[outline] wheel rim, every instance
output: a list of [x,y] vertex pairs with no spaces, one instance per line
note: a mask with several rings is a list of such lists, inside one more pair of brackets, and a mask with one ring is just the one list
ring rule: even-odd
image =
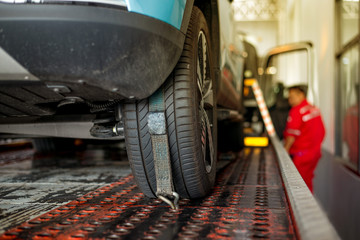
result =
[[199,114],[201,122],[200,121],[201,136],[202,152],[202,156],[205,166],[207,173],[210,173],[212,169],[214,160],[213,129],[213,124],[214,98],[212,81],[210,73],[210,68],[208,48],[206,38],[204,32],[200,31],[198,38],[197,65],[197,82],[198,88],[200,95]]

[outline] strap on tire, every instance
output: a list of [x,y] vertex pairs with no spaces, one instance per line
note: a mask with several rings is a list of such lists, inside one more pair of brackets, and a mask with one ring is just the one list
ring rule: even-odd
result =
[[167,203],[174,209],[178,209],[178,204],[179,196],[174,190],[171,165],[169,146],[166,122],[164,90],[161,86],[150,98],[149,101],[149,107],[148,124],[149,132],[151,136],[153,155],[155,170],[157,190],[156,191],[156,196],[162,200]]

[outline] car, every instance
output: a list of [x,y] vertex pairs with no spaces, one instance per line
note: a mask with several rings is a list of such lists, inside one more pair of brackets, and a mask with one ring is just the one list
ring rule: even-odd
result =
[[[129,161],[137,184],[145,195],[152,198],[157,196],[156,175],[154,163],[154,149],[148,123],[151,106],[151,98],[160,90],[163,95],[164,113],[166,121],[166,130],[174,189],[182,198],[196,198],[206,196],[214,185],[216,171],[218,131],[222,136],[220,149],[229,143],[227,136],[241,133],[244,64],[247,56],[243,42],[234,40],[231,1],[227,0],[74,0],[30,0],[0,0],[0,132],[3,137],[35,137],[35,142],[45,147],[49,137],[113,139],[125,139]],[[230,149],[220,150],[225,151],[241,149],[241,139],[237,138]],[[228,129],[229,124],[239,126],[235,132]]]

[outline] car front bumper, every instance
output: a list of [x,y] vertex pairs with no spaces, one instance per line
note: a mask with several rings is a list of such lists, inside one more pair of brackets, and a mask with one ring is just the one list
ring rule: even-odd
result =
[[[175,66],[182,52],[185,36],[180,30],[162,21],[141,14],[133,13],[121,8],[110,8],[105,6],[37,4],[0,4],[0,47],[18,63],[41,81],[45,83],[54,82],[88,84],[119,95],[119,98],[143,99],[151,95],[164,82]],[[6,80],[6,73],[0,72],[0,87],[2,80]]]

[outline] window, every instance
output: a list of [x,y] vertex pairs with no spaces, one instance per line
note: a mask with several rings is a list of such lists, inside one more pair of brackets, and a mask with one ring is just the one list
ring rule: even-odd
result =
[[269,108],[269,112],[273,122],[277,134],[281,139],[283,136],[290,107],[288,100],[287,92],[285,88],[293,85],[304,84],[309,85],[308,98],[313,103],[315,99],[314,76],[315,63],[314,63],[312,42],[298,42],[289,44],[278,46],[271,49],[263,60],[263,64],[261,68],[261,72],[260,85],[262,89],[266,103]]
[[338,16],[338,21],[339,27],[338,31],[340,39],[339,39],[342,46],[349,42],[351,39],[359,33],[359,21],[358,17],[359,5],[359,1],[357,0],[343,0],[337,2]]
[[[310,85],[310,80],[308,74],[308,66],[307,52],[303,51],[294,51],[272,56],[265,71],[266,82],[265,80],[266,85],[264,88],[264,94],[266,102],[269,107],[273,106],[276,102],[279,92],[281,92],[279,88],[302,84]],[[287,99],[286,91],[284,91],[284,95],[282,97]]]
[[345,164],[355,171],[360,173],[359,144],[359,95],[360,91],[359,80],[359,69],[360,65],[359,60],[360,43],[359,28],[359,1],[342,0],[337,2],[337,14],[338,26],[337,33],[339,45],[339,50],[337,54],[338,75],[337,108],[337,122],[336,151],[338,156],[345,160]]

